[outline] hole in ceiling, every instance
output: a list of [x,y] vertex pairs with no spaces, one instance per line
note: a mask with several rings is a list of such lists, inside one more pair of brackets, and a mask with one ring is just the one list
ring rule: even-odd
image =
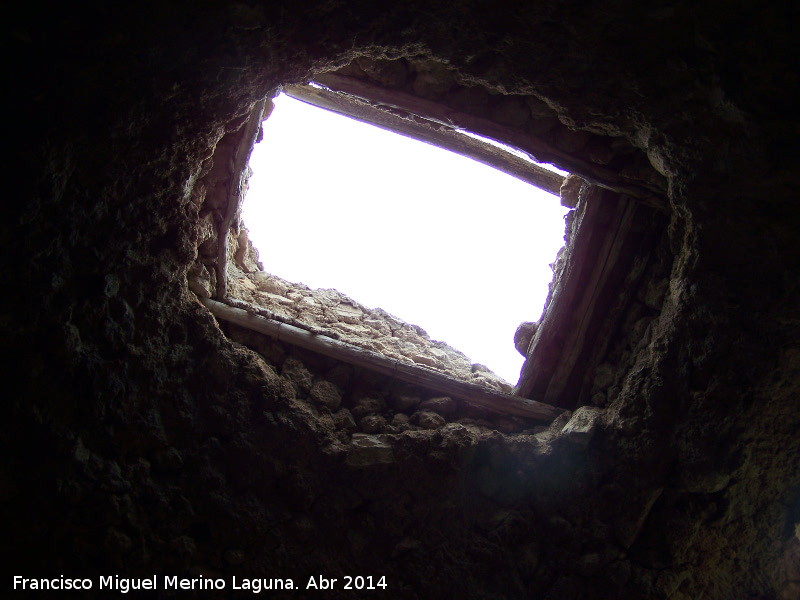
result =
[[426,330],[432,339],[444,341],[513,384],[518,379],[523,357],[514,349],[513,336],[519,323],[539,319],[553,274],[550,265],[563,245],[565,209],[555,196],[471,159],[304,103],[282,95],[275,99],[275,109],[264,125],[263,141],[255,146],[250,162],[253,173],[243,210],[243,219],[266,272],[291,282],[301,282],[312,288],[333,288],[364,305],[379,308]]

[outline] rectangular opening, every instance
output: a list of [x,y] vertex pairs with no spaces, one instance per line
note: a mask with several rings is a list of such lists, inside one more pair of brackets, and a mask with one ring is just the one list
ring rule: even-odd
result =
[[[564,242],[564,209],[553,195],[462,156],[354,121],[281,95],[272,116],[264,123],[264,140],[255,147],[250,163],[254,172],[242,215],[266,271],[290,282],[302,282],[313,288],[335,288],[353,299],[345,324],[335,322],[336,311],[327,310],[306,291],[275,279],[264,279],[261,301],[271,308],[322,327],[344,325],[342,335],[361,333],[373,350],[381,349],[435,368],[464,370],[464,361],[448,356],[448,350],[432,343],[443,339],[512,384],[517,382],[523,358],[513,346],[514,333],[520,322],[539,319],[552,277],[551,265]],[[377,335],[385,327],[370,327],[376,316],[368,311],[377,306],[404,321],[424,327],[433,339],[396,330],[388,344]],[[459,133],[477,144],[514,156],[510,149]],[[519,155],[515,158],[539,169],[544,168]],[[398,343],[398,334],[413,346]],[[547,170],[560,181],[564,175]]]

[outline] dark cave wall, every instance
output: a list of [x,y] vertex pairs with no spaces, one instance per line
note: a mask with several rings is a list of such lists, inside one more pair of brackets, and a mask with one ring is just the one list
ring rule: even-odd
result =
[[[386,574],[393,597],[694,598],[798,598],[794,524],[800,522],[797,406],[800,364],[798,303],[797,128],[796,16],[793,8],[665,5],[650,9],[633,2],[584,8],[571,4],[461,3],[445,6],[348,2],[291,7],[245,2],[124,5],[12,6],[4,23],[14,145],[2,168],[21,190],[4,221],[2,328],[9,391],[2,428],[2,549],[6,571],[27,576],[166,573],[308,578],[308,574]],[[371,56],[427,52],[501,92],[535,94],[556,110],[562,123],[626,139],[669,177],[671,281],[649,343],[626,370],[618,397],[606,409],[584,409],[565,430],[534,438],[481,437],[455,428],[402,439],[394,446],[394,463],[361,469],[346,466],[346,450],[294,397],[289,383],[255,355],[229,342],[186,289],[186,270],[195,258],[200,224],[192,186],[225,126],[275,86],[335,65],[361,50]]]

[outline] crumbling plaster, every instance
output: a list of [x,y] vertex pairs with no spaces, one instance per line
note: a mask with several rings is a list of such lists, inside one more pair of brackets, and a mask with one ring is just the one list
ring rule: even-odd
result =
[[[798,466],[798,221],[795,213],[798,86],[794,11],[769,4],[731,8],[728,3],[575,6],[560,4],[325,3],[275,7],[267,3],[160,3],[149,7],[60,5],[43,14],[36,6],[15,7],[4,21],[12,105],[14,151],[3,162],[6,178],[22,188],[2,223],[3,261],[2,337],[8,370],[7,410],[2,429],[3,558],[6,571],[38,577],[62,572],[287,577],[305,580],[310,573],[387,575],[393,598],[461,596],[479,598],[798,598]],[[225,128],[277,86],[343,65],[356,55],[392,58],[427,54],[495,93],[534,95],[558,115],[557,130],[613,137],[639,166],[647,162],[666,179],[670,282],[646,343],[631,361],[610,364],[622,386],[607,407],[585,406],[538,433],[507,436],[456,425],[399,434],[377,453],[349,448],[298,398],[292,382],[251,351],[230,341],[187,289],[187,271],[195,260],[202,224],[192,191]]]

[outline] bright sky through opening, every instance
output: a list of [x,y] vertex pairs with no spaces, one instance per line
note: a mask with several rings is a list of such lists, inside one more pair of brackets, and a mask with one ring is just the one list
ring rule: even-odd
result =
[[423,327],[434,340],[443,341],[516,384],[524,358],[514,349],[513,334],[521,321],[536,321],[541,315],[552,274],[550,266],[563,243],[565,210],[556,197],[480,163],[442,149],[353,120],[281,95],[270,118],[264,122],[264,140],[254,148],[250,163],[253,172],[242,215],[266,271],[294,283],[301,282],[313,288],[334,288],[370,308],[380,307],[403,320]]

